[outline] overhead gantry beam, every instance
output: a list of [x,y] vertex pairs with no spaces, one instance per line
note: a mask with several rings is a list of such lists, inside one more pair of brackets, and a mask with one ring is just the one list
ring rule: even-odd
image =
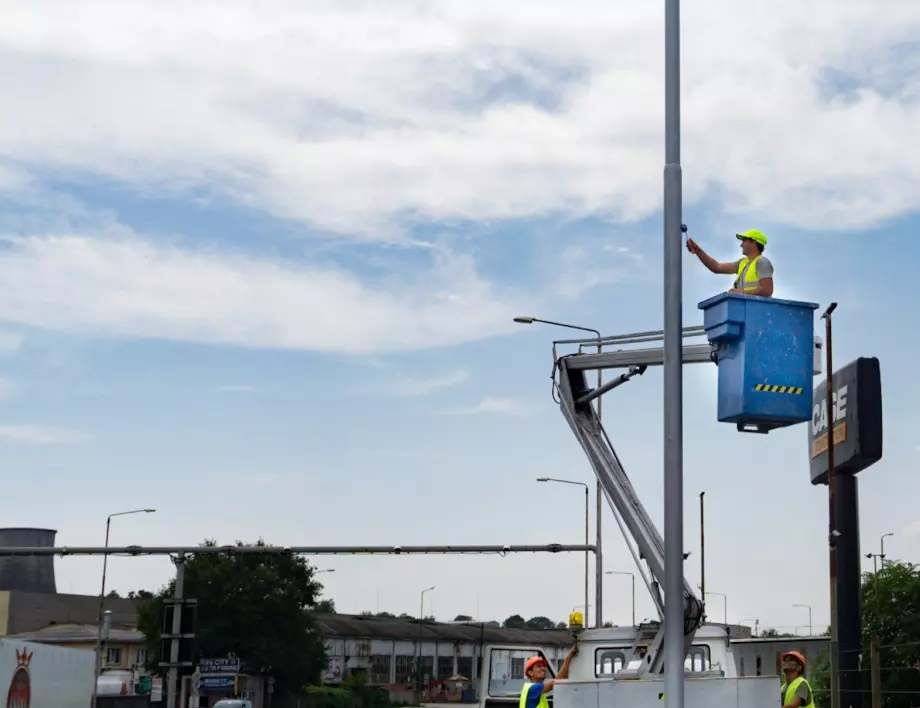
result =
[[257,545],[199,546],[179,546],[71,547],[0,547],[0,557],[49,556],[84,556],[117,555],[140,556],[169,555],[216,555],[283,554],[310,556],[343,555],[453,555],[531,553],[541,553],[596,552],[596,546],[581,544],[544,544],[540,545],[494,545],[388,546],[261,546]]

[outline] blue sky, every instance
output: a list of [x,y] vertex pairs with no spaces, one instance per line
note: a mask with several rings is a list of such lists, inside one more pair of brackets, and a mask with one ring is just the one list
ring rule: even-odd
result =
[[[591,481],[591,470],[550,396],[551,340],[566,333],[510,322],[521,314],[580,324],[611,334],[661,327],[661,155],[660,10],[597,2],[503,2],[486,8],[447,0],[424,12],[417,3],[280,3],[273,16],[253,15],[247,3],[200,3],[179,13],[167,3],[74,5],[46,0],[21,9],[0,32],[0,61],[13,77],[0,127],[0,404],[0,449],[9,471],[0,507],[4,524],[57,527],[61,545],[99,544],[108,513],[149,505],[157,514],[116,519],[112,543],[142,545],[264,539],[288,545],[580,542],[583,524],[580,490],[534,483],[539,475]],[[768,233],[778,296],[827,303],[836,299],[835,356],[841,365],[860,355],[880,357],[885,389],[885,459],[861,477],[863,552],[875,551],[884,532],[891,555],[912,561],[920,557],[916,426],[911,354],[918,343],[910,293],[894,260],[918,227],[918,149],[907,139],[918,123],[916,56],[920,9],[908,3],[881,17],[867,0],[833,8],[816,27],[809,10],[784,0],[764,16],[722,0],[686,12],[684,105],[685,219],[698,243],[724,261],[736,257],[735,231],[756,226]],[[807,618],[793,604],[813,605],[815,624],[827,622],[826,492],[809,484],[804,426],[752,437],[715,422],[715,370],[701,365],[685,372],[687,577],[698,580],[697,493],[707,491],[707,586],[728,596],[728,618],[801,629]],[[428,597],[437,616],[544,614],[561,621],[582,599],[582,558],[321,558],[328,593],[342,611],[417,611],[419,589],[438,586]],[[604,398],[606,425],[641,497],[660,523],[662,467],[661,372],[655,371]],[[162,585],[172,570],[164,559],[115,559],[110,584],[121,591]],[[685,258],[684,324],[699,323],[696,303],[731,284]],[[99,561],[68,558],[57,563],[61,591],[97,592]],[[629,621],[628,580],[609,577],[605,594],[607,620]],[[630,558],[610,514],[606,515],[605,568],[631,571]],[[770,583],[791,560],[804,571],[798,590],[777,594]],[[902,58],[897,72],[865,69],[893,53]],[[650,616],[653,605],[640,590],[639,616]],[[721,599],[713,597],[709,615],[721,617]],[[754,25],[761,41],[744,44]]]

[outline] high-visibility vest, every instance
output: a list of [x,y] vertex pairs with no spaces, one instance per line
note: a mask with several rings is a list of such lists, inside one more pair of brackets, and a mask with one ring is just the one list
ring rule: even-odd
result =
[[[756,290],[759,286],[759,280],[756,268],[756,264],[760,256],[756,256],[752,261],[747,258],[743,258],[739,263],[736,275],[735,287],[743,289],[745,291],[751,291]],[[741,280],[742,273],[750,262],[750,266],[744,276],[743,286]]]
[[793,699],[800,684],[805,683],[809,690],[809,698],[807,703],[803,703],[799,708],[814,708],[814,697],[810,685],[803,676],[799,676],[790,683],[788,685],[784,683],[781,688],[782,694],[782,705],[785,706]]
[[[529,688],[534,685],[532,682],[525,682],[522,688],[519,701],[519,708],[527,708],[527,700]],[[541,693],[538,703],[536,708],[549,708],[549,704],[547,698],[546,693]]]

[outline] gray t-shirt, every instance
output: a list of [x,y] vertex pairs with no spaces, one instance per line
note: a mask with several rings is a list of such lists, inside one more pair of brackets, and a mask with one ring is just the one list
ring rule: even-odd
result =
[[[758,279],[772,278],[774,273],[774,269],[770,260],[766,257],[761,255],[756,261],[756,270]],[[741,273],[740,278],[736,278],[734,287],[741,287],[740,282],[742,282],[751,266],[750,261]],[[738,268],[744,259],[739,259],[733,262],[733,267],[736,273]]]

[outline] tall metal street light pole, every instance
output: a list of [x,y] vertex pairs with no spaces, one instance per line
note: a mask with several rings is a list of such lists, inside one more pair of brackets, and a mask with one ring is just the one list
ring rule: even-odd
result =
[[[603,574],[602,539],[603,492],[599,479],[596,484],[595,555],[595,627],[603,627]],[[597,350],[600,354],[603,348],[600,332],[595,329],[532,317],[515,317],[514,322],[521,324],[529,324],[538,323],[575,330],[594,333],[598,341]],[[598,420],[602,419],[602,397],[596,398],[596,409]],[[597,386],[599,390],[603,384],[603,370],[597,369]],[[588,611],[586,607],[585,611],[586,615]]]
[[631,572],[621,571],[607,571],[606,574],[611,575],[622,575],[631,577],[632,593],[632,598],[631,602],[632,606],[632,626],[636,628],[636,604],[635,581],[635,574]]
[[808,621],[809,629],[809,636],[813,636],[812,613],[812,608],[810,605],[802,604],[794,604],[793,607],[800,608],[806,608],[808,611],[809,623]]
[[[97,636],[96,640],[93,694],[91,706],[95,708],[97,693],[98,679],[101,673],[102,661],[103,627],[104,603],[106,587],[108,554],[104,554],[103,559],[103,566],[97,618]],[[109,549],[111,523],[113,518],[123,516],[143,513],[147,514],[154,513],[155,509],[146,508],[117,512],[109,515],[106,520],[105,543],[105,549]]]
[[882,535],[880,539],[880,554],[881,566],[884,570],[886,556],[885,553],[884,544],[885,538],[894,536],[894,533],[887,533]]
[[[585,493],[585,544],[589,546],[590,515],[589,487],[586,483],[568,480],[546,477],[541,477],[536,480],[538,482],[550,482],[580,486],[584,487]],[[586,549],[584,560],[585,564],[584,575],[584,591],[585,613],[587,616],[589,604],[589,578],[590,574],[589,565],[589,557],[590,553]]]
[[422,631],[424,616],[424,606],[425,594],[434,590],[436,586],[432,586],[420,591],[420,611],[418,620],[419,622],[419,633],[416,651],[416,687],[418,692],[421,692],[422,677],[421,668],[421,655]]

